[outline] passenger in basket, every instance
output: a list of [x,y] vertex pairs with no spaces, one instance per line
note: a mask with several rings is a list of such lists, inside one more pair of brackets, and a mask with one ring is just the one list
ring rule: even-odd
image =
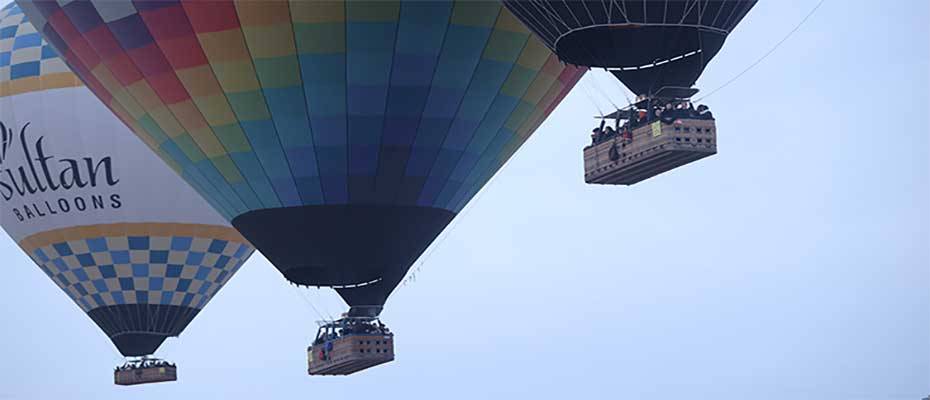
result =
[[604,135],[604,140],[609,139],[615,136],[616,135],[616,131],[612,128],[613,127],[607,126]]
[[707,106],[702,104],[698,106],[697,110],[699,119],[709,120],[713,120],[713,116]]

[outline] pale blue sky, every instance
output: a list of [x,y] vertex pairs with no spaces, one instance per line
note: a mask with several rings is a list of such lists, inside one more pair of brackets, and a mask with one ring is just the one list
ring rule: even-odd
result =
[[[597,187],[583,184],[581,151],[597,111],[579,86],[427,253],[416,281],[396,291],[382,317],[396,333],[397,361],[350,377],[307,377],[305,349],[319,318],[305,300],[334,315],[344,308],[328,290],[296,291],[262,257],[256,255],[178,339],[170,339],[158,354],[180,363],[179,383],[126,388],[112,386],[112,367],[122,360],[104,334],[8,239],[0,240],[5,279],[0,280],[0,399],[48,399],[289,398],[330,399],[351,395],[384,399],[673,399],[919,399],[930,394],[930,139],[927,128],[930,87],[930,8],[925,0],[828,0],[805,26],[764,62],[707,100],[718,120],[719,155],[632,187]],[[697,84],[707,92],[724,83],[768,50],[812,8],[817,0],[762,0],[739,27]],[[598,85],[622,102],[621,89],[602,71],[585,77],[587,88]]]

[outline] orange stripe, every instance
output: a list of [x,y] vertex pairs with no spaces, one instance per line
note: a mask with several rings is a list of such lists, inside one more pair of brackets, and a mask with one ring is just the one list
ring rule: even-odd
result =
[[83,84],[72,72],[63,72],[39,76],[35,76],[8,81],[0,82],[0,97],[10,96],[25,93],[51,89],[75,87],[83,86]]

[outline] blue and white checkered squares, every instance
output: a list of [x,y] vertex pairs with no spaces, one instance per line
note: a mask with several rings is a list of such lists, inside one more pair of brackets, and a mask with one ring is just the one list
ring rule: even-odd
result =
[[0,11],[0,82],[20,79],[55,73],[71,72],[53,49],[42,38],[18,7],[14,7],[12,3]]
[[127,304],[153,304],[183,306],[201,309],[238,269],[253,250],[248,244],[209,238],[177,236],[120,236],[116,237],[103,237],[54,243],[34,249],[30,253],[38,265],[86,312],[99,307]]

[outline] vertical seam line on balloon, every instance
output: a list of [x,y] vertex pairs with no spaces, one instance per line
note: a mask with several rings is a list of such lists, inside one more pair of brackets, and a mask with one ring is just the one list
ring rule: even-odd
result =
[[[719,5],[721,6],[718,6],[717,11],[714,16],[713,20],[712,20],[707,24],[711,26],[716,26],[717,21],[719,17],[720,17],[723,10],[723,5]],[[701,22],[703,25],[703,18]]]
[[[104,59],[100,53],[92,45],[91,47],[88,42],[88,46],[100,59],[100,64],[98,64],[108,71],[112,76],[110,69],[104,61]],[[124,87],[123,88],[133,101],[138,103],[138,99]],[[62,8],[61,11],[68,21],[73,27],[73,23],[67,13],[66,14]],[[108,31],[112,36],[112,33],[109,28],[109,25],[105,22],[103,22],[101,17],[102,26],[106,27]],[[204,180],[212,187],[217,190],[214,184],[210,180],[205,178]],[[85,34],[79,31],[78,32],[82,40],[87,41]],[[75,59],[79,62],[83,64],[83,62],[75,53],[74,55]],[[125,108],[125,106],[115,97],[112,99]],[[92,74],[90,66],[85,66],[84,69]],[[151,114],[148,111],[141,107],[141,104],[139,104],[140,108],[145,111],[146,116]],[[134,64],[136,63],[130,59],[134,67],[138,70],[138,65]],[[231,203],[229,205],[230,209],[234,209],[235,205]],[[120,44],[120,48],[125,55],[125,49]],[[96,10],[96,6],[94,6],[94,10],[99,17],[99,11]],[[177,144],[172,138],[168,138],[171,142]],[[228,202],[229,202],[229,199],[225,199],[223,195],[219,197],[222,198]],[[202,173],[195,167],[194,170],[198,173]],[[60,53],[60,57],[64,59],[63,53]],[[163,103],[161,99],[159,97],[159,101]],[[101,82],[101,86],[105,90],[107,89],[102,86]],[[172,112],[172,118],[175,118],[173,114]],[[147,25],[145,30],[148,30]],[[74,30],[77,30],[76,26]],[[110,96],[113,96],[112,92]],[[146,79],[146,83],[148,83],[147,81]],[[141,15],[140,18],[141,20]],[[144,75],[143,78],[144,80]],[[89,91],[89,86],[88,89]],[[166,106],[167,109],[167,105]]]
[[[494,31],[494,28],[501,15],[501,11],[499,9],[498,15],[490,26],[487,38],[481,52],[479,55],[474,68],[469,76],[469,80],[464,92],[456,108],[456,112],[452,115],[452,119],[440,145],[429,169],[426,174],[425,179],[417,194],[414,204],[419,203],[419,199],[431,175],[441,152],[442,145],[448,137],[451,130],[455,123],[456,117],[459,113],[474,79],[474,76],[478,69],[481,63],[481,57],[490,41]],[[500,6],[502,10],[504,6]],[[435,205],[435,203],[431,203],[431,205]]]
[[[724,21],[723,26],[731,26],[731,22],[734,18],[734,14],[738,14],[737,13],[738,6],[732,6],[734,7],[730,8],[730,12],[726,17]],[[748,13],[748,8],[747,11]]]
[[[236,11],[236,17],[245,47],[245,50],[248,55],[248,60],[251,65],[255,75],[255,78],[258,83],[263,102],[269,114],[271,125],[275,133],[274,137],[280,149],[288,168],[287,168],[290,173],[290,179],[294,186],[294,190],[298,198],[298,202],[302,204],[302,199],[300,195],[289,158],[281,140],[279,131],[270,105],[265,94],[263,85],[255,64],[255,58],[252,56],[249,42],[245,34],[245,28],[239,15],[239,9],[235,6],[235,2],[240,0],[232,1]],[[263,170],[268,178],[270,184],[274,193],[283,208],[288,206],[279,195],[275,186],[263,165]],[[295,52],[294,56],[296,57],[296,42],[295,45]],[[256,151],[256,158],[258,154]]]
[[[181,5],[184,16],[187,21],[189,26],[194,34],[194,36],[197,40],[198,45],[201,46],[201,49],[204,53],[204,55],[207,60],[207,65],[216,80],[226,101],[227,105],[229,105],[230,109],[236,117],[236,123],[239,127],[242,132],[243,136],[248,143],[252,154],[254,155],[263,174],[268,183],[272,190],[272,192],[278,200],[278,202],[283,204],[274,189],[274,186],[271,182],[270,178],[265,170],[264,166],[261,161],[256,150],[256,148],[246,133],[245,129],[242,125],[241,121],[238,120],[239,116],[232,107],[232,103],[230,102],[227,94],[225,88],[223,88],[218,77],[216,76],[216,72],[213,66],[212,61],[203,49],[202,44],[198,35],[194,28],[194,26],[189,17],[186,10],[182,3]],[[256,199],[264,206],[264,204],[261,198],[258,194],[259,193],[252,185],[248,178],[239,167],[232,159],[230,155],[230,159],[243,176],[243,179],[249,186],[256,195]],[[244,200],[240,198],[245,206],[243,212],[238,213],[234,216],[237,216],[253,210],[253,209],[246,204]],[[237,22],[240,32],[242,32],[242,28],[241,24],[238,19],[238,13],[236,16]],[[248,45],[244,37],[244,32],[242,38],[243,42],[246,46],[246,50],[248,51]],[[233,188],[232,190],[232,185],[229,185],[231,190],[238,198],[238,192],[237,194]],[[207,180],[208,184],[210,182],[208,178]],[[252,66],[254,71],[254,63]],[[274,208],[272,207],[264,207],[267,208]],[[251,56],[249,56],[250,60],[251,62]],[[256,75],[256,80],[258,79]],[[270,110],[269,113],[270,116]]]
[[343,54],[344,73],[343,76],[344,100],[344,125],[345,145],[344,149],[345,155],[345,172],[344,176],[345,194],[345,204],[351,203],[351,197],[349,181],[350,175],[350,146],[349,123],[349,51],[349,27],[350,19],[349,15],[348,2],[344,0],[343,5],[344,24],[343,22],[344,38],[344,46],[345,50]]
[[[187,11],[182,4],[179,4],[180,7],[185,20],[190,28],[197,43],[204,55],[207,61],[205,65],[210,69],[210,71],[220,88],[224,99],[231,112],[235,115],[235,113],[233,110],[225,91],[222,87],[210,60],[206,53],[203,49],[202,44],[195,30],[193,25],[190,21]],[[252,182],[248,179],[248,175],[245,174],[242,168],[232,159],[231,154],[225,146],[214,133],[214,135],[217,139],[217,140],[227,151],[226,155],[228,156],[238,172],[242,175],[244,181],[249,187],[255,195],[257,200],[261,203],[261,200],[256,189],[252,184]],[[236,216],[241,215],[242,213],[250,211],[251,209],[245,201],[232,187],[228,180],[226,180],[227,184],[232,192],[242,201],[245,206],[242,212],[234,212],[230,213],[229,220],[232,220]],[[240,127],[247,142],[249,142],[249,146],[254,149],[248,137],[245,133],[245,131],[238,122],[238,119],[236,122]],[[206,182],[212,186],[213,186],[212,182],[208,179],[205,179]],[[204,197],[212,199],[212,196],[204,196]],[[207,125],[211,127],[211,131],[213,131],[212,126]],[[191,97],[192,103],[193,101],[193,97]],[[156,45],[159,47],[156,40]],[[181,175],[183,178],[183,174],[178,174]],[[146,30],[148,27],[146,24]],[[197,112],[200,112],[199,108]],[[261,165],[260,161],[259,163],[260,167]]]
[[[526,7],[522,6],[527,3],[519,1],[511,1],[510,4],[515,8],[510,11],[516,15],[522,15],[526,19],[532,19],[534,23],[529,25],[534,25],[535,29],[534,32],[540,36],[547,38],[549,43],[555,43],[556,39],[560,36],[561,28],[557,25],[560,24],[568,30],[572,29],[567,22],[557,15],[554,10],[554,6],[550,4],[537,4],[531,2],[531,6],[540,13],[538,15],[534,13]],[[520,10],[515,9],[519,6]],[[540,34],[541,31],[546,34]]]
[[[287,4],[289,19],[291,22],[291,30],[294,43],[295,55],[297,63],[298,75],[301,81],[301,96],[304,100],[307,125],[309,130],[308,134],[311,142],[311,148],[313,152],[316,165],[317,176],[318,182],[317,182],[320,192],[320,204],[326,204],[326,198],[322,180],[322,172],[319,161],[314,135],[314,131],[312,127],[312,119],[310,115],[311,112],[305,86],[309,84],[304,78],[301,63],[296,30],[296,23],[290,8],[290,1]],[[301,204],[308,204],[301,199]]]
[[[479,184],[481,175],[480,171],[473,177],[476,173],[476,169],[481,159],[488,155],[489,148],[494,139],[493,137],[479,155],[478,160],[472,167],[465,176],[465,179],[450,199],[450,208],[452,208],[454,197],[464,191],[467,193],[475,184]],[[534,82],[539,79],[545,65],[549,61],[550,55],[537,72],[533,78],[533,80],[524,92],[518,99],[518,104],[514,107],[514,111],[519,105],[519,101],[521,101],[532,84]],[[533,113],[528,113],[513,132],[514,138],[518,136],[519,127],[529,120]],[[495,135],[495,138],[504,131],[506,130],[506,120]],[[558,76],[555,76],[547,88],[547,92],[552,88],[554,83],[558,80]],[[471,185],[465,184],[469,178],[473,178],[475,182]],[[508,118],[513,115],[513,109],[508,115]],[[538,103],[533,105],[534,110],[538,107]],[[495,172],[488,171],[493,175]],[[529,38],[528,42],[533,39]]]
[[394,32],[394,43],[392,47],[391,62],[386,88],[384,107],[382,114],[382,124],[377,146],[378,151],[371,190],[372,199],[370,199],[372,203],[378,203],[378,188],[379,164],[382,158],[383,152],[383,137],[385,133],[388,117],[387,113],[390,105],[392,82],[395,59],[397,55],[397,47],[399,30],[402,20],[403,2],[397,1],[398,9]]
[[[409,143],[410,150],[401,170],[401,176],[402,182],[406,180],[406,171],[410,160],[413,155],[414,147],[416,139],[420,132],[421,125],[423,120],[423,114],[429,104],[430,95],[433,90],[439,66],[448,36],[449,30],[452,25],[455,8],[455,4],[453,1],[450,5],[449,14],[443,35],[443,38],[438,49],[439,51],[435,59],[435,66],[430,80],[429,89],[424,100],[424,104],[419,113],[415,130],[412,138]],[[398,197],[400,194],[400,190],[396,190],[394,194],[392,204],[398,204]],[[416,199],[414,199],[414,204],[416,203]]]
[[[229,204],[230,210],[235,210],[236,207],[234,203],[229,201],[231,199],[225,199],[221,192],[210,179],[204,176],[204,181],[210,185],[218,193],[220,198],[224,198]],[[145,109],[142,105],[141,101],[133,94],[130,92],[126,86],[122,87],[125,91],[141,109],[145,112],[145,115],[151,116],[150,110]],[[103,56],[92,46],[90,46],[93,51],[100,57],[100,65],[107,70],[108,73],[113,74],[112,70],[109,67],[104,60]],[[175,120],[179,125],[181,125],[180,121],[172,110],[168,106],[168,104],[164,102],[164,100],[159,97],[159,102],[168,110],[171,115],[171,118]],[[145,83],[151,87],[151,85],[145,75],[141,74],[141,70],[137,64],[130,57],[129,60],[136,69],[142,77],[141,80],[145,81]],[[117,37],[111,33],[109,25],[105,22],[101,22],[115,39]],[[168,140],[177,145],[178,144],[173,138],[169,137]],[[120,48],[125,55],[127,50],[120,45]],[[185,133],[190,134],[193,141],[193,137],[190,132],[187,131],[187,128],[184,128]],[[148,28],[143,19],[142,23],[148,32]],[[87,39],[84,33],[80,33],[86,42]],[[157,40],[156,42],[153,36],[153,43],[158,47]],[[89,67],[84,67],[88,72],[92,74]],[[203,152],[203,150],[198,143],[198,149]],[[204,151],[204,156],[208,161],[210,157],[206,157],[206,153]],[[194,168],[199,174],[200,172],[195,165]],[[156,121],[155,122],[161,129],[161,125]],[[136,14],[139,15],[141,21],[141,16],[136,10]],[[188,158],[193,166],[194,162]],[[119,102],[114,95],[114,100]],[[211,164],[215,169],[215,165],[213,165],[211,160]],[[149,32],[150,36],[152,34]],[[123,85],[120,83],[121,87]],[[99,11],[98,14],[99,17]],[[185,90],[186,93],[186,87]]]
[[[97,50],[97,49],[90,45],[84,32],[78,31],[76,26],[74,26],[75,29],[83,40],[88,43],[88,48],[92,51],[99,57],[100,61],[98,65],[103,67],[108,73],[113,74],[103,57]],[[125,54],[127,54],[129,61],[137,71],[139,71],[142,78],[149,86],[151,86],[145,76],[141,74],[141,70],[134,60],[128,57],[127,50],[120,43],[120,50]],[[122,83],[118,82],[126,92],[139,107],[141,109],[145,112],[146,115],[151,115],[149,111],[142,107],[141,102],[137,99],[135,95],[130,92],[125,86],[122,86]],[[116,36],[112,32],[108,24],[100,17],[99,12],[96,8],[96,5],[94,5],[94,11],[101,20],[101,25],[106,28],[109,33],[116,39]],[[159,102],[163,104],[170,113],[172,118],[180,125],[180,121],[178,121],[173,111],[172,112],[166,103],[159,97]],[[223,198],[226,196],[222,196],[221,191],[216,187],[212,181],[205,177],[204,181],[208,183],[212,187],[220,194],[219,198]],[[64,12],[63,7],[61,11],[72,26],[74,25],[73,22],[68,14]],[[90,66],[85,65],[85,69],[89,74],[93,75]],[[142,24],[146,30],[149,35],[151,35],[147,25],[145,24],[143,19]],[[194,162],[188,158],[194,168],[195,171],[200,172],[194,164]],[[122,105],[122,104],[111,92],[111,95],[116,102]],[[235,206],[234,202],[229,204],[231,210],[235,210]],[[177,143],[174,139],[169,137],[168,140],[177,145]],[[138,11],[139,10],[134,9],[137,16],[138,14],[141,21],[141,16]],[[82,63],[84,62],[75,54],[74,57]],[[153,42],[157,45],[157,41],[156,43],[153,36]],[[155,121],[159,126],[161,125],[156,121]],[[124,104],[123,106],[125,109],[126,107]],[[230,200],[226,198],[227,202]],[[105,91],[107,89],[104,87]],[[102,88],[102,82],[101,85]]]
[[582,2],[581,4],[582,6],[585,10],[588,15],[589,19],[592,23],[592,24],[596,24],[597,23],[593,15],[588,7],[586,2]]
[[[437,197],[433,201],[438,201],[441,194],[449,185],[449,179],[454,173],[459,166],[469,146],[475,141],[475,137],[478,135],[478,131],[481,127],[483,122],[488,118],[488,115],[492,109],[495,101],[500,94],[504,84],[506,84],[507,80],[511,75],[518,64],[520,55],[522,55],[530,41],[532,33],[528,31],[526,33],[526,38],[524,42],[512,63],[509,70],[502,83],[502,86],[498,88],[494,96],[490,101],[487,108],[472,132],[469,139],[454,165],[446,177],[441,190],[437,193]],[[505,7],[501,7],[501,10],[498,16],[498,20],[505,12],[510,13]],[[479,154],[479,158],[469,171],[475,167],[480,159],[480,152]],[[518,102],[521,97],[517,98]],[[464,181],[463,179],[462,185],[464,185]],[[469,175],[465,174],[466,178]],[[504,124],[507,123],[505,119]],[[514,108],[516,108],[515,104]],[[489,141],[488,145],[490,145]]]
[[[481,177],[481,173],[475,171],[481,159],[488,155],[489,147],[496,137],[506,130],[506,120],[485,148],[480,153],[476,162],[465,176],[465,179],[460,186],[451,196],[448,204],[449,208],[454,208],[455,201],[455,197],[462,193],[466,193],[476,185],[480,185]],[[532,81],[523,92],[523,93],[518,99],[518,103],[508,115],[508,118],[513,115],[513,111],[519,106],[519,103],[523,98],[530,87],[540,76],[546,63],[548,63],[551,56],[546,57],[546,60],[534,76]],[[515,130],[513,134],[514,138],[518,136],[519,127],[529,120],[533,113],[528,113],[520,123]],[[547,89],[547,93],[552,88],[554,83],[558,80],[557,74]],[[493,166],[497,163],[491,163],[492,167],[489,171],[492,176],[497,173],[493,169]],[[470,185],[466,184],[469,178],[471,178],[475,181]],[[538,102],[533,105],[534,111],[538,106]],[[527,43],[528,44],[532,37],[529,37]]]
[[[521,150],[524,143],[529,140],[535,131],[545,120],[548,116],[548,114],[538,116],[538,124],[533,119],[528,117],[518,128],[515,137],[518,141],[520,139],[519,132],[523,126],[527,126],[528,132],[527,136],[505,157],[502,157],[500,161],[494,164],[498,165],[496,171],[492,171],[490,176],[485,182],[490,182],[511,158],[520,150]],[[555,89],[556,94],[559,90],[564,90],[565,96],[584,73],[582,73],[571,85],[567,85],[561,89],[556,89],[558,81],[558,74],[555,78],[547,90],[546,95]],[[479,185],[481,179],[477,179],[468,190],[474,191],[476,194],[484,186],[474,187]],[[558,103],[562,100],[557,94],[549,104]],[[463,203],[467,204],[468,200],[464,198],[455,205]],[[542,105],[537,101],[537,109]],[[547,105],[540,110],[544,110],[549,106]],[[536,128],[528,128],[535,124]]]
[[[220,83],[215,71],[214,71],[210,60],[202,46],[193,25],[190,20],[188,15],[182,4],[177,4],[184,18],[184,22],[190,27],[193,38],[197,41],[197,45],[206,60],[205,66],[209,69],[214,79],[220,87],[220,91],[222,92],[224,100],[230,111],[232,111],[232,107]],[[249,180],[248,177],[236,162],[232,159],[230,150],[226,146],[219,138],[212,125],[208,124],[206,117],[198,107],[196,107],[197,112],[199,113],[206,123],[214,137],[220,145],[226,151],[226,155],[242,177],[244,182],[245,182],[256,197],[256,198],[260,203],[260,198],[258,197],[258,193]],[[224,177],[231,191],[242,201],[245,206],[246,213],[250,208],[245,201],[236,191],[232,186],[232,184]],[[153,36],[153,40],[156,46],[161,50],[161,46]],[[177,79],[178,78],[179,82],[181,77],[177,76],[177,71],[174,71],[172,66],[172,71]],[[188,93],[193,104],[196,105],[194,98]],[[243,134],[248,142],[248,138],[243,129]],[[186,92],[188,88],[182,84]],[[145,25],[148,30],[148,26],[143,22]]]

